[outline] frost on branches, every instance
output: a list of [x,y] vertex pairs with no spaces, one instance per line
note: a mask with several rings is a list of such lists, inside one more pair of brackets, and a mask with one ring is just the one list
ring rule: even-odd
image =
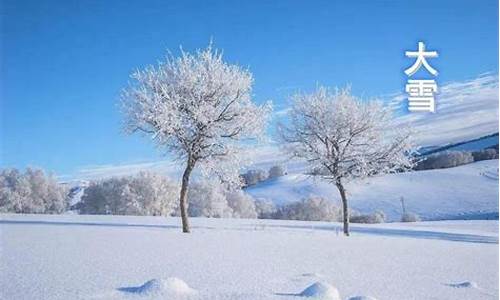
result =
[[36,213],[51,214],[64,212],[68,205],[67,188],[57,182],[56,178],[52,174],[47,174],[39,169],[35,169],[27,168],[24,172],[14,169],[5,169],[0,171],[0,213],[10,212],[15,213]]
[[133,82],[123,92],[122,105],[126,118],[126,127],[129,133],[142,132],[150,136],[158,146],[185,163],[185,170],[183,175],[180,196],[180,206],[184,232],[189,232],[189,227],[186,208],[187,191],[190,175],[195,166],[200,166],[203,174],[212,173],[228,183],[238,183],[238,172],[243,163],[240,153],[242,141],[263,137],[271,105],[256,106],[251,99],[252,76],[249,71],[238,66],[225,63],[222,58],[222,54],[210,46],[193,54],[182,51],[180,57],[169,56],[165,62],[132,73]]
[[165,177],[158,174],[147,172],[141,172],[132,176],[128,176],[119,178],[115,177],[91,182],[90,186],[86,188],[78,207],[80,214],[101,214],[124,215],[167,216],[171,215],[177,207],[177,202],[175,199],[178,192],[178,188],[172,181]]
[[344,184],[349,180],[368,177],[383,173],[399,172],[411,169],[413,165],[409,130],[394,127],[391,123],[392,117],[390,111],[379,102],[362,100],[352,96],[349,89],[338,90],[332,91],[320,86],[314,93],[295,95],[293,107],[289,113],[289,124],[280,126],[281,137],[286,144],[286,149],[294,156],[307,160],[311,174],[316,174],[336,185],[340,193],[343,206],[344,234],[349,235],[349,212]]

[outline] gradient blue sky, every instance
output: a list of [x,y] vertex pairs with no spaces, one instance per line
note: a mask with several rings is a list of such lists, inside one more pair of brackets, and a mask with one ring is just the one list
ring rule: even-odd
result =
[[73,0],[11,1],[0,0],[1,24],[0,167],[17,167],[36,166],[62,174],[69,174],[84,166],[131,163],[158,159],[162,156],[146,138],[125,136],[121,131],[121,117],[116,105],[120,91],[127,83],[129,75],[133,69],[154,63],[163,57],[167,48],[178,54],[179,44],[186,50],[205,47],[212,37],[216,47],[224,50],[226,60],[249,67],[255,78],[254,94],[257,102],[272,100],[277,110],[285,107],[288,95],[296,91],[309,91],[318,84],[341,86],[350,83],[355,94],[368,97],[402,91],[406,78],[401,71],[412,62],[403,56],[405,50],[416,49],[418,40],[425,41],[429,49],[439,51],[440,57],[431,62],[440,72],[438,83],[473,78],[484,72],[498,73],[498,2],[493,0],[483,1],[240,1],[77,1]]

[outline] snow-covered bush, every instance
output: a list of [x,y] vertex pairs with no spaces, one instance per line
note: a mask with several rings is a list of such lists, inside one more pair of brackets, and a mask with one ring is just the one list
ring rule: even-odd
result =
[[424,170],[446,168],[454,167],[474,162],[474,158],[470,152],[464,151],[444,151],[427,156],[423,160],[419,162],[415,169],[418,170]]
[[228,205],[223,186],[219,183],[215,181],[202,181],[200,182],[196,182],[190,185],[188,193],[188,215],[194,217],[213,217],[217,218],[230,217],[232,216],[232,210]]
[[243,185],[245,186],[249,186],[254,185],[262,181],[266,180],[268,176],[266,171],[265,170],[257,169],[252,169],[254,170],[249,170],[244,174],[242,175],[243,181]]
[[401,218],[401,222],[417,222],[421,221],[420,217],[416,214],[414,213],[408,212],[403,214]]
[[350,217],[350,222],[355,223],[366,223],[370,224],[379,223],[384,223],[386,220],[386,216],[384,212],[380,210],[378,210],[371,214],[366,214],[354,215]]
[[188,196],[189,205],[188,210],[189,216],[193,217],[238,218],[257,218],[258,215],[256,209],[255,201],[250,195],[239,189],[231,190],[227,190],[225,186],[217,181],[199,181],[192,184],[189,189]]
[[166,216],[171,214],[177,206],[176,195],[178,191],[178,187],[168,179],[158,174],[146,172],[142,172],[132,176],[117,178],[112,178],[91,182],[89,186],[85,190],[78,208],[81,214],[103,214],[126,215],[161,215]]
[[166,216],[171,214],[178,205],[176,199],[178,191],[178,186],[172,181],[165,177],[155,173],[149,172],[142,172],[137,175],[132,177],[128,185],[128,190],[123,191],[128,195],[129,202],[139,215],[159,215]]
[[485,160],[498,159],[498,152],[497,150],[493,148],[488,148],[490,149],[485,149],[477,151],[473,151],[472,154],[474,161],[480,161]]
[[282,166],[277,165],[270,168],[268,174],[268,178],[270,179],[278,177],[284,176],[286,172],[284,167]]
[[277,209],[273,201],[268,199],[256,199],[255,202],[256,211],[259,219],[272,219],[274,215],[277,211]]
[[286,204],[278,208],[277,212],[275,214],[275,218],[282,219],[312,221],[338,221],[342,219],[342,212],[333,202],[323,198],[314,196],[315,197],[310,197],[297,202]]
[[235,191],[231,191],[226,194],[227,201],[233,212],[232,217],[237,218],[257,218],[258,215],[256,211],[256,207],[254,199],[250,195],[246,193],[241,190],[237,190]]
[[52,175],[45,174],[42,170],[29,168],[23,173],[15,169],[10,169],[2,170],[0,174],[0,212],[27,213],[62,213],[67,207],[67,191],[66,187],[58,183]]

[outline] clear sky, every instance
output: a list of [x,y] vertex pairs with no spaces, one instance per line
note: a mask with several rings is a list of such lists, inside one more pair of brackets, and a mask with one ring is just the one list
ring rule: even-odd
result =
[[283,109],[291,92],[312,90],[317,84],[336,86],[351,84],[354,94],[367,97],[402,91],[406,78],[402,71],[413,62],[404,57],[404,50],[417,49],[417,41],[424,40],[429,50],[437,50],[441,56],[431,62],[440,72],[438,83],[473,78],[484,72],[498,73],[498,0],[466,1],[289,1],[133,1],[111,0],[102,1],[50,0],[0,0],[1,22],[0,167],[17,167],[36,166],[62,174],[69,174],[84,166],[131,163],[159,159],[161,155],[146,138],[125,136],[121,131],[121,116],[116,106],[120,90],[126,86],[130,72],[162,59],[168,48],[177,54],[180,44],[187,51],[206,46],[212,37],[216,47],[224,50],[226,60],[248,67],[255,76],[254,99],[258,102],[273,100],[276,110]]

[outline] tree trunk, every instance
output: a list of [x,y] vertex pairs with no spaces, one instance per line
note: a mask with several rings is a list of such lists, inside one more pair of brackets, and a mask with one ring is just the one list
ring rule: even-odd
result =
[[343,231],[345,236],[349,236],[350,235],[349,228],[349,213],[347,200],[346,196],[346,192],[341,182],[339,180],[336,184],[336,185],[340,193],[341,197],[343,212]]
[[189,180],[191,172],[194,167],[194,163],[189,159],[188,160],[187,165],[185,170],[183,174],[180,195],[180,207],[182,223],[182,228],[184,233],[189,233],[190,229],[187,210],[187,195],[189,184]]

